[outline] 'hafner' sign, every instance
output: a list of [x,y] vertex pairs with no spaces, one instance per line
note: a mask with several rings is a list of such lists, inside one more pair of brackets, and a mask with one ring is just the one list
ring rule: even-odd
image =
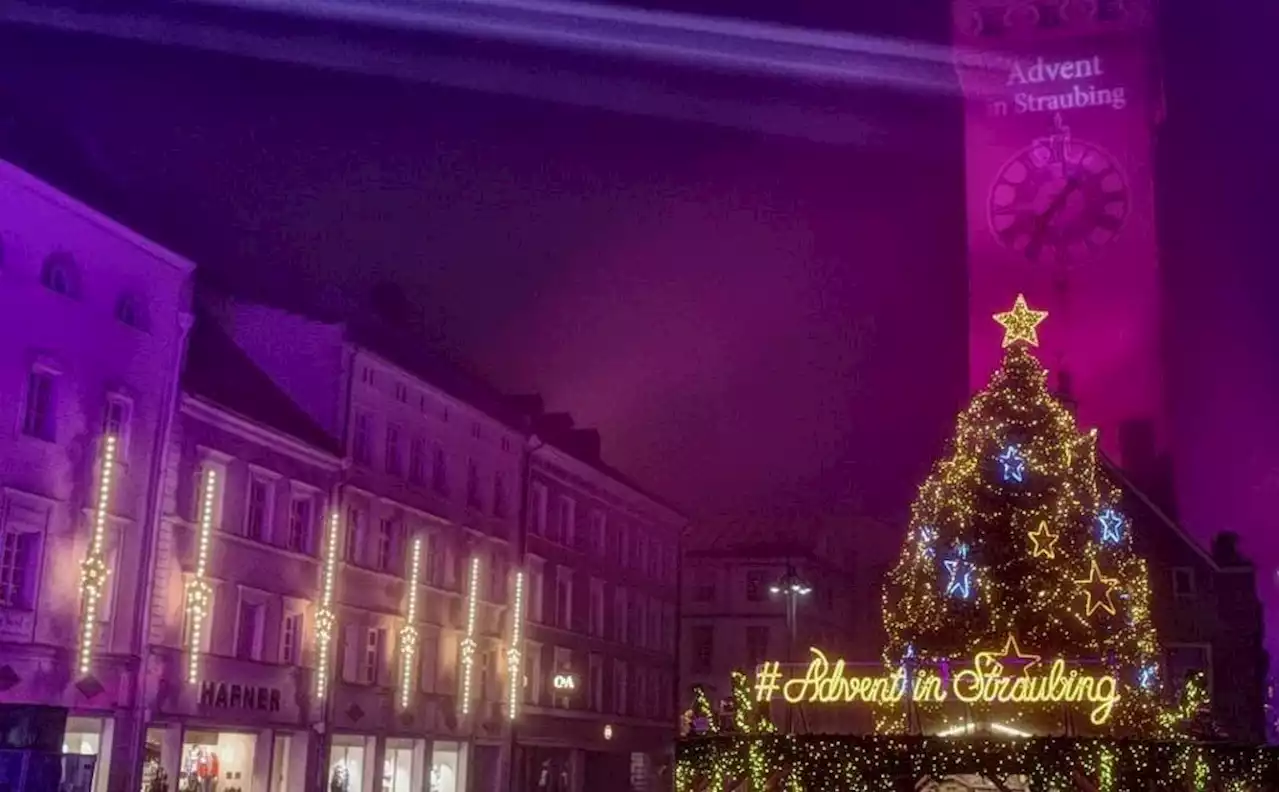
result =
[[1068,667],[1063,659],[1051,661],[1042,672],[1032,673],[1032,666],[1040,665],[1040,657],[1018,655],[1025,661],[1021,670],[1006,675],[1004,659],[991,652],[978,653],[970,665],[943,675],[931,670],[917,671],[909,677],[905,667],[887,675],[859,676],[847,674],[844,659],[829,660],[820,649],[810,648],[812,657],[803,676],[785,678],[780,662],[765,662],[756,670],[755,693],[757,701],[767,701],[780,695],[789,703],[855,703],[893,705],[907,700],[920,703],[938,703],[954,700],[969,704],[987,704],[1080,705],[1088,708],[1091,722],[1099,726],[1107,721],[1120,697],[1118,679],[1113,675],[1091,675]]
[[278,712],[281,708],[281,692],[277,689],[265,686],[243,685],[210,680],[202,683],[200,688],[199,703],[201,707],[215,709],[234,709],[270,712]]

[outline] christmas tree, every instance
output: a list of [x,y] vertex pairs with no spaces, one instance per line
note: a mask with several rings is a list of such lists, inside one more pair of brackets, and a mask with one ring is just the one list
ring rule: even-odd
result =
[[[1150,617],[1147,567],[1133,549],[1129,519],[1121,512],[1120,495],[1100,467],[1095,433],[1078,430],[1074,416],[1046,390],[1046,371],[1029,350],[1038,344],[1037,327],[1048,313],[1030,309],[1020,294],[1012,310],[993,317],[1005,328],[1003,364],[961,414],[945,457],[936,463],[913,504],[907,539],[884,590],[884,614],[888,638],[884,659],[894,668],[939,667],[962,658],[984,658],[1010,675],[1062,658],[1116,678],[1119,698],[1104,724],[1085,724],[1087,731],[1147,736],[1161,729],[1159,648]],[[1062,711],[1014,714],[1021,723],[1048,732],[1061,725]],[[964,718],[996,717],[995,709],[1008,716],[1008,703],[968,706]],[[919,715],[936,719],[931,726],[940,729],[949,717],[941,705]],[[898,712],[896,728],[907,725]]]

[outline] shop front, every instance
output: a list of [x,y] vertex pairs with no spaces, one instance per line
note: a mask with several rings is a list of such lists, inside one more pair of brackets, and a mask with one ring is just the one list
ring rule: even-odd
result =
[[174,683],[174,677],[165,675],[146,734],[142,792],[147,792],[157,777],[167,778],[181,792],[290,792],[307,788],[308,768],[314,736],[307,724],[305,703],[308,677],[304,670],[211,656],[206,658],[199,683]]

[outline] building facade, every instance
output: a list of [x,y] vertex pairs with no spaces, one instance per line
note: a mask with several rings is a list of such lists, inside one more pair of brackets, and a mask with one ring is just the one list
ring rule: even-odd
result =
[[141,582],[146,576],[150,532],[156,517],[161,453],[169,430],[190,313],[190,279],[194,266],[10,165],[0,161],[0,338],[0,404],[5,405],[4,430],[0,437],[0,702],[50,704],[70,708],[64,751],[99,755],[95,789],[127,785],[140,735],[140,701],[135,697]]
[[324,759],[315,782],[323,786],[345,777],[351,790],[419,790],[426,784],[442,792],[497,789],[506,781],[509,765],[507,696],[515,601],[523,584],[515,544],[525,434],[487,411],[423,376],[435,366],[376,330],[324,324],[262,306],[228,303],[219,309],[220,323],[242,348],[325,432],[340,439],[345,475],[335,494],[336,535],[332,553],[332,636],[317,652],[330,657],[331,679],[314,692],[317,719],[325,723]]
[[201,319],[193,330],[178,416],[170,441],[151,588],[144,692],[149,718],[142,755],[143,783],[151,783],[161,769],[177,788],[215,778],[219,789],[277,792],[305,789],[320,757],[313,693],[317,663],[316,608],[320,598],[326,517],[331,511],[343,470],[340,449],[209,321]]
[[668,788],[671,783],[672,741],[675,731],[675,697],[678,596],[678,547],[685,520],[678,512],[647,495],[600,461],[598,433],[574,429],[567,415],[540,415],[537,410],[529,449],[523,547],[529,582],[522,701],[511,737],[514,747],[512,789],[575,792],[606,788],[644,790]]
[[[700,686],[714,704],[731,699],[730,676],[735,670],[749,674],[764,660],[807,665],[810,647],[817,647],[831,655],[879,665],[882,629],[879,624],[879,582],[856,566],[857,557],[838,541],[850,531],[813,529],[784,532],[777,529],[735,524],[690,539],[682,564],[681,685],[679,702],[682,710],[691,706],[693,686]],[[771,715],[776,725],[802,732],[858,732],[869,728],[858,708],[789,708],[776,701]]]

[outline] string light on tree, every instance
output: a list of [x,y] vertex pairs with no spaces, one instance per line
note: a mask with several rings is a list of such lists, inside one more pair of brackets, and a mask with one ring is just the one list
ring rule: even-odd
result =
[[108,571],[104,556],[105,539],[117,452],[117,438],[111,434],[103,437],[102,454],[99,463],[99,477],[93,521],[87,553],[81,564],[81,576],[82,616],[77,667],[80,676],[87,676],[92,670],[92,660],[97,638],[96,630],[100,614],[100,606],[106,590]]

